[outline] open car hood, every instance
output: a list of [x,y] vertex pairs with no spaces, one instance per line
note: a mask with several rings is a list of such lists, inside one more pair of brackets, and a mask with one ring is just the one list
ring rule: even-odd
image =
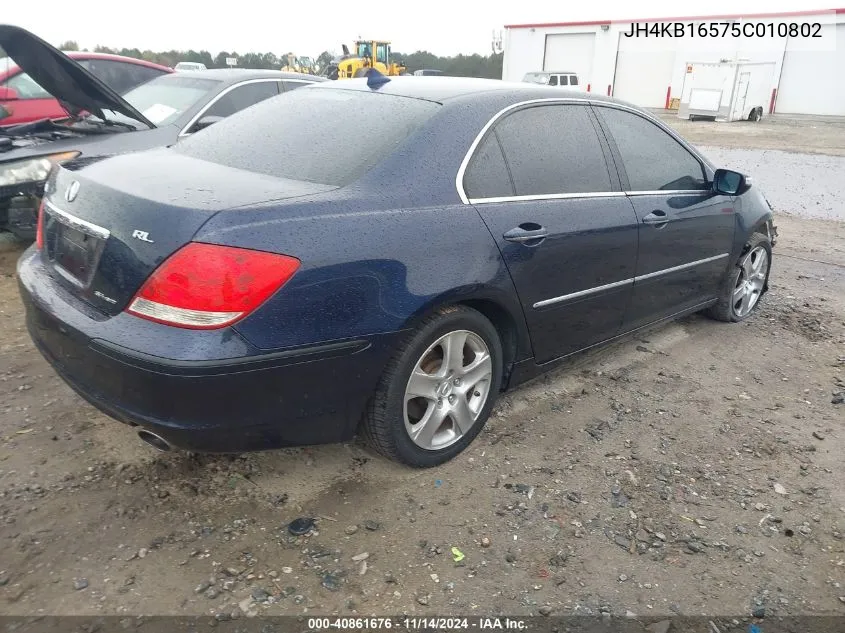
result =
[[19,67],[61,103],[71,116],[76,116],[83,110],[104,119],[103,110],[112,110],[138,121],[153,129],[155,125],[104,83],[66,55],[30,32],[18,26],[0,24],[0,45]]

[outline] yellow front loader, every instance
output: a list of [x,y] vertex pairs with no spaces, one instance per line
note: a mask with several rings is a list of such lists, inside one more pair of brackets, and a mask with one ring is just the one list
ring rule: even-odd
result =
[[369,68],[374,68],[384,75],[391,76],[406,74],[406,69],[402,61],[390,62],[390,42],[375,40],[357,40],[355,44],[354,53],[350,52],[347,46],[343,45],[343,56],[330,64],[326,69],[326,76],[330,79],[345,79],[364,76]]
[[299,57],[292,53],[288,53],[286,57],[286,65],[282,66],[280,70],[289,72],[293,72],[309,74],[315,74],[315,62],[309,57]]

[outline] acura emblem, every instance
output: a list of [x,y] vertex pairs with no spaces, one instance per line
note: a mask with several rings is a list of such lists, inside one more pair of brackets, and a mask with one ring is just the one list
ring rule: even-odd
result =
[[65,193],[65,198],[67,202],[72,202],[77,196],[80,186],[79,181],[73,181],[68,187]]

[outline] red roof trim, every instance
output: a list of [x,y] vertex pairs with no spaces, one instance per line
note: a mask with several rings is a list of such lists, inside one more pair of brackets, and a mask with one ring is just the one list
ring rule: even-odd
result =
[[594,26],[609,25],[613,23],[650,22],[673,22],[696,21],[708,21],[718,19],[763,18],[791,17],[808,15],[845,14],[845,8],[834,8],[835,9],[764,13],[753,13],[743,14],[671,17],[659,17],[619,20],[604,20],[546,23],[513,24],[504,26],[505,29],[532,28],[580,26]]

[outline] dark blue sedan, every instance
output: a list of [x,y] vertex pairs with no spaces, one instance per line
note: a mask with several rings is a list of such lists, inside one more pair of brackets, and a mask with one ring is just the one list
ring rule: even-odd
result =
[[35,244],[20,258],[18,273],[30,334],[43,355],[74,389],[100,410],[139,429],[140,436],[159,449],[174,447],[203,452],[232,452],[341,441],[361,433],[380,453],[414,466],[436,465],[460,453],[482,429],[499,393],[547,370],[568,356],[653,324],[703,309],[722,321],[741,321],[750,315],[766,291],[775,234],[769,203],[744,175],[715,167],[662,123],[641,109],[611,99],[524,84],[454,78],[380,77],[315,85],[260,103],[164,150],[64,163],[49,177]]

